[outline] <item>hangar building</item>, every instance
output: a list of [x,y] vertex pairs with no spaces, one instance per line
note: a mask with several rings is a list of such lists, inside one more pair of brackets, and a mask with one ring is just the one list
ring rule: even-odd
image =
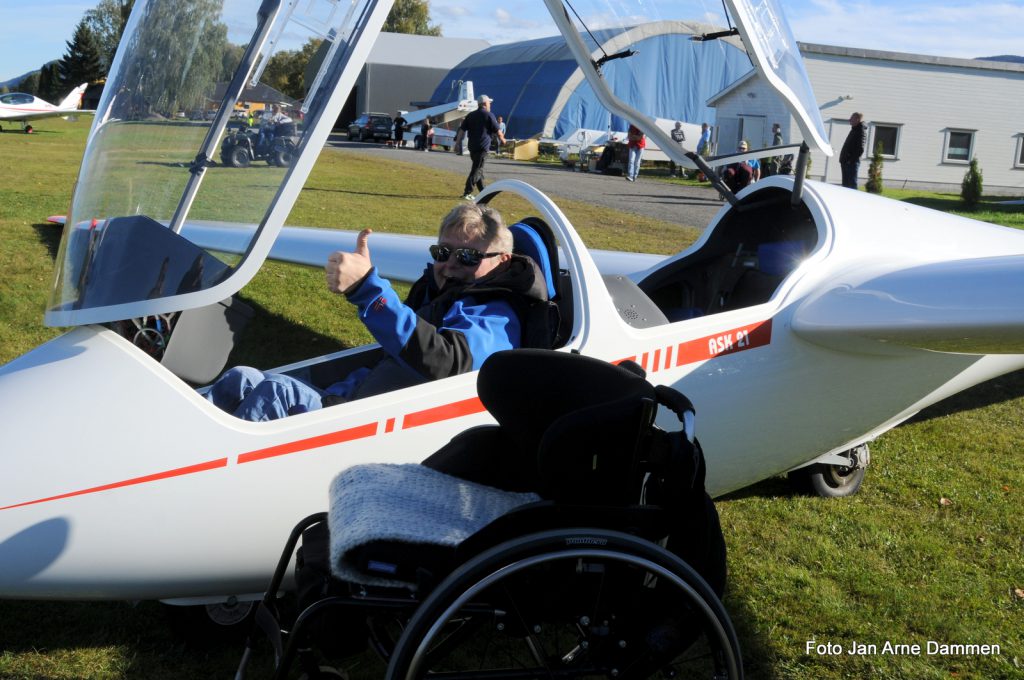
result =
[[[985,192],[1024,194],[1024,119],[1019,111],[1024,100],[1024,64],[974,59],[964,59],[801,43],[800,48],[835,155],[831,159],[818,152],[812,153],[811,177],[837,183],[841,180],[837,156],[850,129],[848,119],[853,112],[863,113],[868,132],[867,147],[859,169],[861,186],[866,180],[872,151],[877,143],[882,145],[884,186],[891,188],[921,188],[957,192],[971,158],[977,158],[983,173]],[[784,106],[753,70],[710,99],[709,104],[717,108],[719,151],[731,150],[739,139],[747,139],[756,147],[769,145],[772,123],[781,123],[784,140],[797,142],[800,132]]]
[[[556,36],[515,43],[496,45],[467,57],[446,74],[430,99],[443,102],[453,81],[471,80],[476,94],[487,94],[495,100],[491,111],[504,117],[511,137],[526,138],[537,136],[556,138],[580,128],[625,131],[628,125],[604,109],[585,80],[562,37]],[[650,81],[632,89],[645,100],[628,102],[653,116],[695,123],[714,121],[714,110],[706,105],[707,99],[749,70],[750,63],[739,39],[735,37],[706,43],[665,39],[675,34],[696,35],[721,30],[717,27],[693,22],[659,21],[629,28],[593,31],[605,52],[611,54],[631,45],[637,50],[627,69],[620,59],[603,65],[603,75],[611,81],[633,76],[633,71],[648,74]],[[692,80],[666,83],[659,75],[666,63],[692,76]]]
[[397,110],[412,110],[410,102],[428,100],[435,91],[444,89],[442,102],[447,101],[448,89],[438,85],[449,71],[468,56],[488,47],[488,41],[477,39],[450,38],[382,32],[377,39],[338,119],[338,125],[346,125],[364,112],[371,111],[394,115]]

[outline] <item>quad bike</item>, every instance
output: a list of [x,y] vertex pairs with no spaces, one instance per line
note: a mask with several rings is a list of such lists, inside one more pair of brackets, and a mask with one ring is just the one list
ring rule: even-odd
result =
[[264,130],[262,134],[258,128],[245,128],[227,135],[221,144],[221,161],[223,165],[238,168],[248,167],[254,160],[265,160],[270,166],[289,167],[295,155],[299,140],[295,122],[275,124],[272,134]]

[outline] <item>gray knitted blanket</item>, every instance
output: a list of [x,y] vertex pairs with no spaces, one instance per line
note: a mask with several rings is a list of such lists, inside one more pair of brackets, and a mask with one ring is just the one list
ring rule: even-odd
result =
[[358,570],[345,556],[353,549],[372,541],[396,541],[409,543],[412,552],[417,544],[456,545],[498,517],[521,505],[539,500],[536,494],[510,492],[466,481],[417,464],[367,464],[350,467],[338,475],[331,484],[329,520],[331,568],[336,577],[356,583],[391,586],[408,584],[370,575]]

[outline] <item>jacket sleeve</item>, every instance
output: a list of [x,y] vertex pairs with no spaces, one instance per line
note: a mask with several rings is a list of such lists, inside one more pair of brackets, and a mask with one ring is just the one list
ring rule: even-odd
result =
[[478,303],[469,297],[456,301],[446,312],[439,329],[414,313],[411,308],[401,303],[388,281],[378,276],[374,268],[357,290],[347,297],[357,306],[359,317],[388,354],[426,378],[436,379],[476,370],[490,354],[503,349],[512,349],[520,346],[520,323],[511,305],[501,299]]

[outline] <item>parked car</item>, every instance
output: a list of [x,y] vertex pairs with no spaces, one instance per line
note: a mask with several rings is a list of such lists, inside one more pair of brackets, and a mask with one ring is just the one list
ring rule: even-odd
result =
[[386,141],[390,139],[392,134],[393,121],[390,115],[381,113],[364,113],[349,124],[348,129],[349,140],[363,142],[370,139]]

